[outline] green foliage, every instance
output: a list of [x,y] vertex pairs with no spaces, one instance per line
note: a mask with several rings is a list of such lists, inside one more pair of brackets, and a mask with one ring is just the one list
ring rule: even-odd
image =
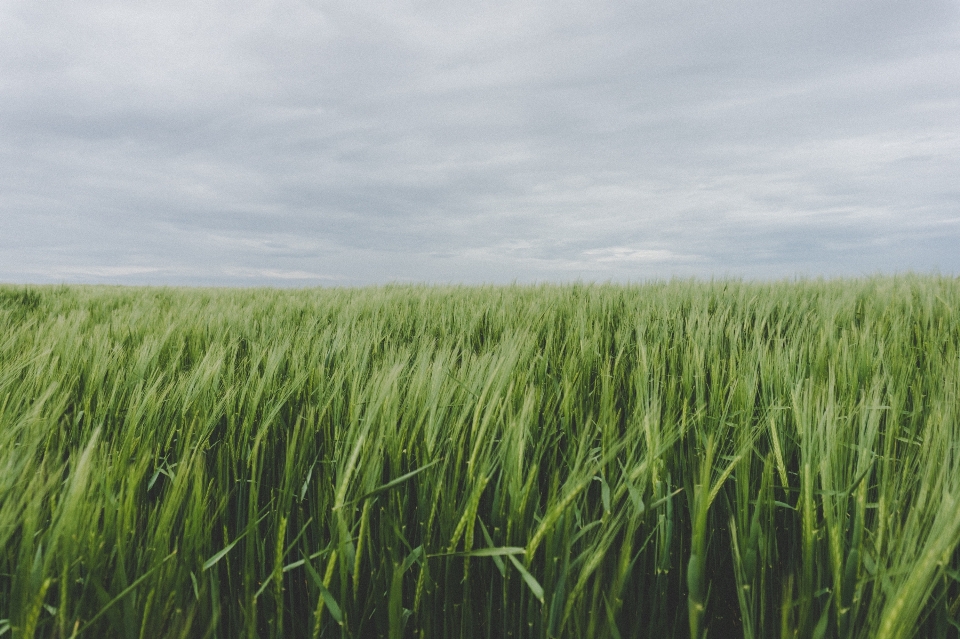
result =
[[905,276],[856,280],[764,283],[671,281],[635,286],[391,287],[301,291],[0,286],[0,634],[18,637],[799,637],[956,637],[960,615],[960,279]]
[[0,309],[6,310],[21,315],[37,310],[40,306],[43,298],[40,292],[34,288],[28,287],[18,287],[0,286]]

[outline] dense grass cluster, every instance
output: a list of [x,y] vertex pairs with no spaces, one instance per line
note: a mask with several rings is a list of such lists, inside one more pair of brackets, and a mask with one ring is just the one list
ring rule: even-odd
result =
[[0,287],[0,633],[20,637],[704,637],[957,637],[960,584],[960,280],[937,276],[790,283],[674,282],[632,286],[397,287],[310,291],[140,289],[93,287]]

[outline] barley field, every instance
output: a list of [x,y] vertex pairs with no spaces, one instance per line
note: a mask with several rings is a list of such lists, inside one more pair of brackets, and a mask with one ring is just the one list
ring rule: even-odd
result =
[[960,278],[906,275],[843,280],[654,282],[645,284],[458,287],[403,286],[311,290],[0,286],[0,638],[112,637],[659,638],[859,638],[957,637],[960,626]]

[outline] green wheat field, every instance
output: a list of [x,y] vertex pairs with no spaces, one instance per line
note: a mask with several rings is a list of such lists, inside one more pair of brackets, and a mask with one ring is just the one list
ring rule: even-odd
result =
[[842,280],[657,282],[638,285],[560,285],[485,287],[398,286],[310,290],[0,286],[0,638],[119,637],[364,637],[857,638],[957,637],[960,626],[960,278],[906,275]]

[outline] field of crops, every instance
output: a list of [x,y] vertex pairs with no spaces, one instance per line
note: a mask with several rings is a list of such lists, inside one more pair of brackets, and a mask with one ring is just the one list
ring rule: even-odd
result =
[[674,281],[633,286],[393,287],[296,291],[85,287],[0,287],[0,637],[569,637],[854,638],[957,637],[960,620],[960,279],[931,275],[767,283]]

